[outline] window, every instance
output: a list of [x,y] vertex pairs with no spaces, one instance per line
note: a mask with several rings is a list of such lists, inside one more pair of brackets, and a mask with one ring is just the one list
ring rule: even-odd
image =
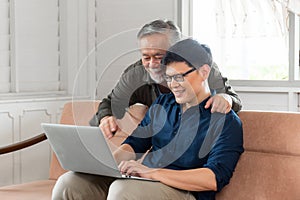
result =
[[[215,0],[211,1],[199,0],[193,0],[190,8],[192,12],[190,26],[190,34],[195,38],[211,47],[214,59],[220,68],[223,74],[232,80],[265,80],[278,81],[299,80],[299,63],[295,64],[291,63],[291,44],[298,43],[293,47],[298,47],[294,51],[299,52],[299,30],[295,30],[291,35],[291,26],[295,25],[299,27],[299,24],[293,24],[292,13],[289,12],[285,4],[281,1],[273,1],[249,0],[237,1]],[[297,60],[300,54],[297,53]]]
[[59,0],[18,0],[14,1],[8,0],[0,0],[0,93],[18,93],[58,91],[60,90],[60,33],[60,9]]

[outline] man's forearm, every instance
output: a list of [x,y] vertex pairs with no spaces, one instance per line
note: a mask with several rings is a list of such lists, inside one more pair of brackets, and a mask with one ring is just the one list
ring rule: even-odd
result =
[[133,149],[130,145],[126,144],[122,144],[124,145],[121,145],[118,149],[113,152],[113,155],[115,159],[118,164],[122,161],[135,160],[136,158],[136,157],[135,153]]
[[227,78],[224,78],[224,80],[225,90],[226,94],[230,95],[230,96],[232,100],[232,108],[235,112],[239,112],[240,111],[242,107],[242,103],[237,93],[234,91],[229,83]]
[[237,112],[241,111],[242,107],[242,104],[240,99],[234,96],[231,96],[232,100],[232,109],[236,112]]
[[217,189],[217,184],[215,175],[213,171],[207,168],[197,168],[199,169],[181,170],[177,170],[163,169],[153,170],[153,175],[151,178],[158,180],[163,183],[170,186],[181,189],[185,190],[194,191],[216,191]]
[[90,120],[89,123],[92,126],[99,126],[100,124],[101,119],[105,117],[106,116],[112,116],[112,114],[110,106],[109,100],[107,100],[106,98],[104,99],[99,103],[98,110],[93,116]]
[[109,98],[104,98],[100,104],[99,105],[97,113],[97,117],[99,121],[100,122],[102,118],[103,118],[107,116],[112,116],[111,101]]

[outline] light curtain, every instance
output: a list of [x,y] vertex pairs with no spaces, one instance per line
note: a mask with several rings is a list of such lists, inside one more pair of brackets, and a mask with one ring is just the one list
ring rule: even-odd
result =
[[[286,37],[288,33],[288,11],[287,6],[292,6],[292,1],[282,0],[224,0],[216,0],[214,5],[216,14],[216,20],[218,29],[217,31],[219,36],[224,37],[242,37],[246,38],[250,37],[273,36],[277,36]],[[293,0],[294,5],[296,1],[299,2],[300,0]]]
[[215,0],[209,2],[205,0],[193,0],[193,35],[201,41],[205,41],[211,48],[214,56],[214,60],[218,63],[222,73],[230,79],[245,80],[288,80],[288,64],[289,26],[289,13],[292,2],[281,0]]
[[278,1],[284,5],[288,10],[298,15],[300,15],[300,0],[276,0]]

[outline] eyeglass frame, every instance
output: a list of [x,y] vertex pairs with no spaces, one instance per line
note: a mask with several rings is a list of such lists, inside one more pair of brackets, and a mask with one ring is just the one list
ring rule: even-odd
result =
[[184,77],[189,74],[198,69],[194,67],[193,68],[182,74],[176,74],[172,76],[167,76],[169,75],[164,74],[164,77],[165,81],[169,83],[173,81],[171,80],[173,80],[177,82],[182,82],[184,81]]

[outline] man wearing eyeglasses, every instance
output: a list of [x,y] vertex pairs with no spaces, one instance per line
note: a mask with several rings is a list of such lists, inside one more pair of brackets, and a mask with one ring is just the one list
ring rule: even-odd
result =
[[[231,109],[227,114],[217,113],[211,113],[211,108],[204,108],[211,97],[211,94],[207,79],[211,70],[210,66],[212,62],[211,55],[196,40],[186,39],[175,44],[168,51],[162,61],[163,74],[171,93],[160,95],[151,106],[140,124],[114,153],[114,157],[119,164],[120,171],[129,176],[133,175],[155,180],[160,182],[133,180],[122,180],[109,177],[75,173],[69,172],[60,177],[53,191],[53,199],[97,199],[120,200],[130,199],[161,200],[165,199],[180,200],[214,200],[216,193],[228,184],[239,158],[243,151],[243,138],[241,121],[235,112]],[[143,155],[151,146],[151,150],[145,157]],[[138,161],[143,156],[143,161]]]
[[[137,35],[138,41],[142,56],[141,60],[138,61],[127,68],[121,76],[119,81],[108,97],[103,99],[98,108],[98,111],[90,122],[90,125],[95,126],[99,126],[102,131],[108,138],[112,137],[114,132],[118,130],[116,119],[121,119],[124,115],[126,108],[137,103],[150,107],[154,100],[161,94],[168,93],[170,92],[163,77],[163,72],[160,65],[161,60],[170,46],[181,39],[181,34],[179,28],[171,21],[156,20],[143,26]],[[208,79],[209,85],[211,90],[214,95],[207,101],[206,108],[212,107],[211,112],[218,112],[225,113],[229,112],[231,108],[236,112],[240,111],[242,106],[239,97],[229,84],[227,78],[223,77],[222,76],[216,64],[214,62],[211,66],[211,74]],[[210,51],[208,47],[203,46],[205,50]]]

